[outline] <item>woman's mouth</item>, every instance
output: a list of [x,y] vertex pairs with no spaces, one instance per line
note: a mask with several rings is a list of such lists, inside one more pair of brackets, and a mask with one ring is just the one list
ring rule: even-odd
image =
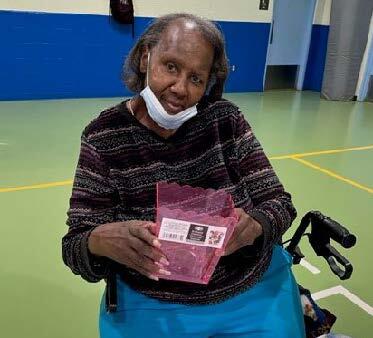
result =
[[173,115],[174,114],[176,114],[183,110],[184,108],[182,104],[172,101],[170,101],[164,100],[165,107],[164,107],[167,112]]

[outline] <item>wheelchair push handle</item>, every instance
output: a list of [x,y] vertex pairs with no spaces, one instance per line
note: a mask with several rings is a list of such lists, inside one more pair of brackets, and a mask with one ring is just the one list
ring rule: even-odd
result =
[[325,216],[319,212],[316,213],[318,219],[317,222],[322,222],[322,224],[327,230],[331,238],[345,248],[349,248],[353,247],[356,243],[356,237],[352,234],[344,227],[341,224],[334,220],[329,217]]
[[344,227],[336,221],[324,215],[318,211],[309,211],[302,219],[300,224],[286,249],[292,256],[294,264],[299,264],[301,260],[304,256],[299,249],[298,245],[307,227],[311,224],[311,233],[305,235],[308,235],[310,243],[316,254],[323,257],[328,263],[332,271],[341,279],[347,279],[351,276],[353,269],[351,263],[336,250],[330,243],[331,238],[345,248],[352,248],[356,243],[356,237],[352,234]]

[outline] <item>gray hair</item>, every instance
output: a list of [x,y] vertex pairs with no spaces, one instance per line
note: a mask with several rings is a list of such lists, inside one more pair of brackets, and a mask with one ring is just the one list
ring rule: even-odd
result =
[[137,41],[135,45],[131,50],[125,61],[123,69],[123,80],[128,89],[135,93],[139,93],[145,86],[145,74],[140,72],[140,60],[145,47],[151,49],[159,43],[162,33],[168,28],[170,24],[177,20],[181,20],[190,21],[196,24],[197,28],[203,37],[207,41],[213,46],[214,54],[212,66],[206,92],[209,101],[215,101],[220,99],[224,88],[224,84],[228,74],[228,62],[225,50],[225,41],[222,33],[214,23],[210,21],[191,14],[180,13],[161,16],[154,20],[140,37]]

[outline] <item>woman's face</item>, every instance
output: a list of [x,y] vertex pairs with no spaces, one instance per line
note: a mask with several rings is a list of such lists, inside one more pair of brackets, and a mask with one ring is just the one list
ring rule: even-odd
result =
[[[213,60],[213,48],[202,36],[198,31],[194,23],[180,21],[172,24],[163,34],[159,42],[150,52],[149,85],[152,90],[166,111],[170,114],[175,114],[196,104],[202,97],[205,92]],[[141,59],[140,68],[141,72],[146,73],[147,69],[148,55],[148,49],[143,54]]]

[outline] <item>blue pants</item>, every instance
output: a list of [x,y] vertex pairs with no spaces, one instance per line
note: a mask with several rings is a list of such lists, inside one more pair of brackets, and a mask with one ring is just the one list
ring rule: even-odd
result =
[[291,256],[281,247],[275,246],[270,266],[259,282],[252,288],[221,303],[210,305],[186,305],[166,303],[146,296],[131,289],[122,282],[118,282],[118,312],[109,314],[105,311],[105,297],[102,298],[99,322],[101,338],[131,338],[140,337],[159,338],[163,337],[182,338],[232,337],[239,338],[249,337],[262,338],[305,338],[304,322],[298,289],[291,270]]

